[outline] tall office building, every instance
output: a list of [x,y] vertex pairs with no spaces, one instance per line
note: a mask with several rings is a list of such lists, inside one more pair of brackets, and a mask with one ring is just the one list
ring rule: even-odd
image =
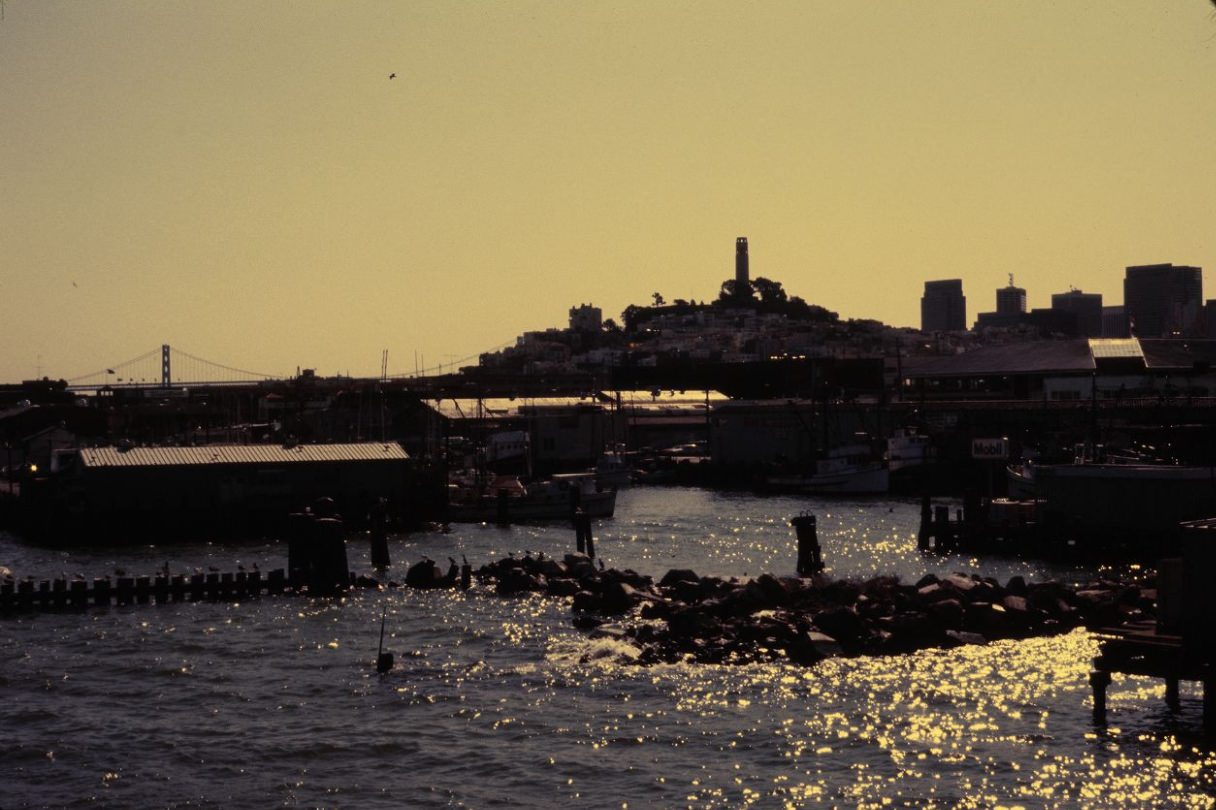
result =
[[1150,338],[1192,335],[1199,326],[1201,309],[1203,305],[1202,286],[1202,271],[1200,267],[1178,266],[1167,264],[1127,266],[1124,284],[1124,306],[1130,329],[1136,337]]
[[961,279],[925,281],[924,295],[921,300],[921,329],[926,332],[949,331],[962,331],[966,329],[966,299],[963,292]]
[[1103,337],[1103,300],[1101,294],[1085,293],[1079,290],[1071,290],[1065,293],[1053,294],[1051,298],[1051,310],[1076,313],[1077,332],[1080,337]]
[[1009,274],[1009,286],[996,290],[996,314],[1004,316],[1013,316],[1025,314],[1027,310],[1026,290],[1013,285],[1013,275]]
[[1129,337],[1129,333],[1125,307],[1121,305],[1102,306],[1102,338],[1124,338]]

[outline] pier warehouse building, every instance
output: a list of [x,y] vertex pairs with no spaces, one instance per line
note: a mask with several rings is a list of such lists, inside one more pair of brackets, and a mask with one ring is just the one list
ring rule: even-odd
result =
[[409,457],[400,445],[391,442],[317,445],[211,445],[155,447],[85,447],[57,459],[58,474],[23,492],[25,514],[45,524],[37,527],[47,531],[81,531],[121,537],[127,534],[162,534],[167,538],[194,530],[260,531],[277,528],[291,511],[301,511],[320,497],[330,497],[347,522],[360,522],[379,498],[387,499],[391,512],[399,512],[410,491]]
[[908,401],[932,399],[940,400],[1067,401],[1087,400],[1096,395],[1099,400],[1120,400],[1141,397],[1208,397],[1216,393],[1216,341],[1199,339],[1183,340],[1157,339],[1091,339],[1041,341],[988,346],[951,356],[905,360],[903,396]]

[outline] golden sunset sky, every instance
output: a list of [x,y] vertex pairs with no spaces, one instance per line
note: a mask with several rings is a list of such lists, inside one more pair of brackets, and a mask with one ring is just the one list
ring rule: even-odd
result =
[[1168,261],[1216,269],[1216,16],[1208,0],[952,0],[477,2],[4,0],[0,32],[0,382],[45,375],[72,379],[168,344],[201,357],[257,372],[375,375],[387,347],[390,374],[455,362],[512,341],[521,331],[565,325],[570,306],[593,302],[610,318],[652,296],[710,300],[733,271],[734,238],[749,237],[752,273],[782,281],[789,292],[848,316],[917,327],[924,280],[961,277],[971,323],[1013,274],[1035,308],[1072,286],[1121,304],[1124,266]]

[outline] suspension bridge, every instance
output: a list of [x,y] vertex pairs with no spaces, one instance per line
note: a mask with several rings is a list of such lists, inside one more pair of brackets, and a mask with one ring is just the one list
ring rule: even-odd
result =
[[[83,391],[113,388],[162,387],[248,385],[266,381],[287,380],[288,376],[243,369],[227,364],[205,359],[165,344],[138,356],[89,373],[66,379],[69,389]],[[388,374],[387,349],[382,356],[379,380],[399,380],[441,374],[446,366],[451,374],[461,364],[479,358],[477,354],[427,368],[419,367],[413,373]],[[512,344],[508,341],[494,350]]]
[[284,379],[283,375],[276,375],[247,370],[208,360],[165,344],[138,356],[89,373],[67,379],[68,387],[74,390],[94,390],[106,387],[140,387],[155,386],[164,387],[192,385],[236,385]]

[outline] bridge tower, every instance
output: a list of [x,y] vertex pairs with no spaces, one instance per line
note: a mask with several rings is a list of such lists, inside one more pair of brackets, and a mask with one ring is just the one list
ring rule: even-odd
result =
[[171,364],[170,360],[171,352],[169,344],[162,344],[162,386],[167,388],[171,386]]

